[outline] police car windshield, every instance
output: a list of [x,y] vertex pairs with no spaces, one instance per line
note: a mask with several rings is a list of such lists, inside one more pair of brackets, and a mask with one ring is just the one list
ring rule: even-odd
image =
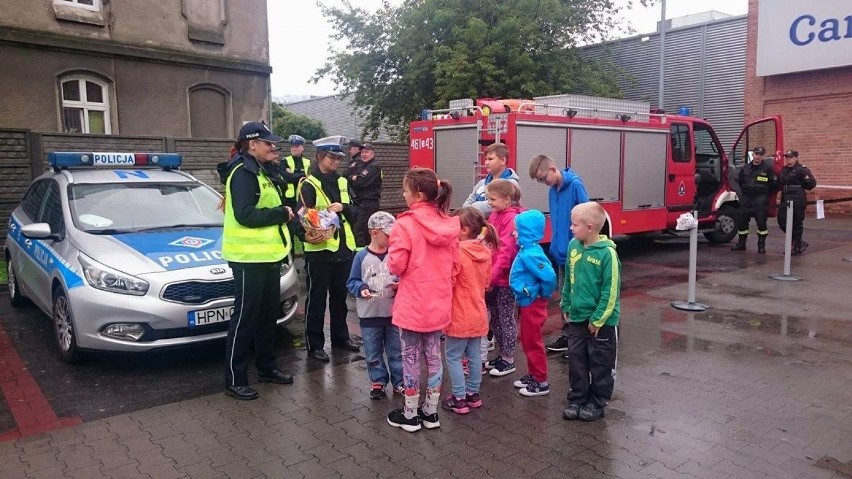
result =
[[152,183],[138,184],[116,183],[104,184],[71,184],[69,192],[70,213],[77,229],[94,234],[116,234],[163,229],[219,226],[223,224],[224,216],[219,207],[220,197],[208,186],[196,183]]

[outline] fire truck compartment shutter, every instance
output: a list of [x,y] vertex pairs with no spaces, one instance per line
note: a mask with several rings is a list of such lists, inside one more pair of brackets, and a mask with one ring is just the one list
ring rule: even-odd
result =
[[475,124],[469,127],[445,129],[436,128],[434,134],[435,170],[439,178],[450,180],[453,190],[451,208],[456,209],[461,207],[475,185],[482,176],[479,157],[479,147],[477,139],[477,130]]
[[529,177],[529,165],[532,158],[540,154],[544,154],[553,158],[559,168],[564,168],[566,164],[567,136],[567,127],[519,125],[517,129],[517,154],[515,160],[515,169],[520,179],[519,184],[522,194],[521,202],[524,207],[549,212],[548,195],[550,190]]
[[590,198],[599,201],[618,201],[621,176],[621,131],[580,129],[572,129],[571,137],[570,158],[570,166],[583,180]]
[[667,136],[666,132],[636,132],[630,131],[624,133],[625,150],[623,173],[623,210],[629,210],[659,207],[664,207],[666,182],[666,158]]

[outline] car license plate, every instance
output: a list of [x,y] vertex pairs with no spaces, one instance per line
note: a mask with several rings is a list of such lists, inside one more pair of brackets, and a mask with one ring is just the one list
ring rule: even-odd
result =
[[229,321],[233,313],[234,307],[230,305],[229,307],[213,308],[204,310],[192,311],[188,313],[188,324],[190,328],[210,324]]

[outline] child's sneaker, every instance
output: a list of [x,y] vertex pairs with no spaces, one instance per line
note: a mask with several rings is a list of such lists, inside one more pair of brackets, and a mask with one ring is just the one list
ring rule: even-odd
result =
[[529,382],[532,378],[531,375],[525,375],[518,380],[517,380],[513,383],[514,387],[519,388],[526,388]]
[[490,370],[486,364],[484,362],[482,365],[481,371],[481,375],[485,376],[484,375],[488,374],[489,370]]
[[591,403],[587,403],[580,411],[578,417],[582,421],[594,421],[604,416],[604,410]]
[[519,392],[521,395],[530,397],[546,395],[550,393],[550,385],[542,385],[534,379],[530,378],[526,387],[519,390]]
[[380,400],[386,398],[386,394],[384,389],[384,385],[380,384],[373,384],[369,395],[372,400]]
[[445,409],[461,415],[468,414],[470,410],[465,400],[466,399],[458,399],[451,395],[442,402],[442,407]]
[[405,417],[404,410],[402,408],[391,411],[387,416],[387,421],[392,426],[401,428],[408,432],[415,432],[421,429],[421,424],[420,417],[416,416],[410,419]]
[[499,377],[507,375],[515,372],[516,368],[514,363],[510,363],[500,358],[494,366],[488,373],[492,376]]
[[496,349],[495,340],[493,336],[493,335],[487,338],[488,343],[487,350],[488,352],[493,351]]
[[418,415],[420,422],[424,427],[428,429],[432,429],[440,427],[440,423],[437,412],[430,414],[425,414],[421,405],[418,409]]
[[402,385],[398,385],[398,386],[393,387],[393,393],[402,396],[404,396],[404,388]]
[[498,362],[502,361],[502,356],[499,355],[493,359],[485,361],[484,366],[485,367],[489,370],[495,367]]
[[478,408],[482,407],[482,401],[480,397],[479,393],[467,393],[465,399],[465,401],[470,408]]

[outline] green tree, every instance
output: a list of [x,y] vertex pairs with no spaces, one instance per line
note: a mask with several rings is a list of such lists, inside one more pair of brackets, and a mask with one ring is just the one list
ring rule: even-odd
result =
[[286,139],[289,136],[294,134],[302,136],[307,140],[313,140],[327,136],[326,130],[322,122],[288,110],[285,105],[274,101],[272,104],[272,132]]
[[405,0],[397,7],[385,2],[381,9],[371,14],[344,1],[341,6],[319,5],[335,27],[335,37],[348,45],[345,51],[334,51],[330,60],[316,72],[314,80],[329,76],[342,90],[352,92],[354,105],[365,110],[364,136],[375,135],[382,125],[398,140],[407,138],[407,123],[417,117],[422,108],[447,108],[449,100],[457,98],[522,98],[563,93],[582,93],[595,95],[620,96],[615,73],[599,64],[583,60],[574,49],[577,45],[595,43],[617,32],[622,10],[611,0]]

